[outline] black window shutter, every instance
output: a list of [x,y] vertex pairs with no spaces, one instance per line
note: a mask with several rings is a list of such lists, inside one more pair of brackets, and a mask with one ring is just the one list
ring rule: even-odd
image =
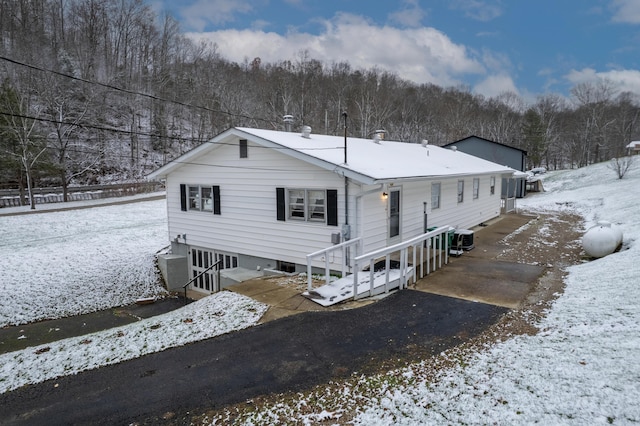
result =
[[327,199],[327,224],[333,226],[338,226],[338,190],[327,190],[326,201]]
[[277,221],[286,221],[286,209],[285,192],[285,188],[276,188],[277,204]]
[[187,211],[187,198],[186,185],[184,184],[180,184],[180,196],[181,210],[183,211]]
[[213,191],[213,214],[217,215],[221,215],[220,196],[220,186],[214,186],[212,187]]

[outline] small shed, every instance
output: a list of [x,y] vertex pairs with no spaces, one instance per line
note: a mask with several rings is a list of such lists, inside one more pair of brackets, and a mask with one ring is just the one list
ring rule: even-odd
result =
[[640,154],[640,141],[631,141],[626,147],[628,151],[628,155],[636,155]]

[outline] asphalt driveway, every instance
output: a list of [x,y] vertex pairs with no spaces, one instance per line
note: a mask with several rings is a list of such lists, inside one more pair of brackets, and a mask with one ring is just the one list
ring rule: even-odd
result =
[[[411,290],[402,290],[376,303],[356,309],[331,312],[308,312],[279,319],[259,326],[115,365],[26,387],[0,395],[0,423],[13,425],[95,424],[183,424],[191,413],[218,408],[264,394],[302,390],[354,372],[366,372],[385,360],[401,357],[420,359],[438,353],[480,333],[506,312],[506,308]],[[168,412],[175,413],[171,420],[163,420],[162,415]]]

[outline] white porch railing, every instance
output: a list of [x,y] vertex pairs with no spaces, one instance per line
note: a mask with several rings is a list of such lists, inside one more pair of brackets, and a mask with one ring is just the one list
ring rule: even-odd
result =
[[330,282],[330,269],[329,255],[336,251],[340,250],[340,270],[343,277],[346,276],[349,268],[349,260],[347,255],[349,254],[351,248],[355,249],[354,255],[358,256],[362,250],[362,238],[359,237],[354,239],[346,241],[310,254],[306,255],[307,261],[308,292],[312,290],[312,262],[315,258],[324,257],[325,269],[325,285]]
[[501,201],[501,209],[503,213],[508,213],[516,210],[516,198],[514,197],[510,197],[508,198],[502,198]]
[[[420,278],[441,267],[443,263],[447,265],[449,258],[449,232],[452,228],[448,226],[443,226],[403,242],[364,254],[355,258],[354,263],[353,283],[354,287],[354,300],[374,294],[374,266],[376,259],[385,258],[385,276],[384,293],[389,291],[389,279],[391,255],[398,252],[400,261],[400,280],[398,284],[398,289],[407,288],[409,265],[408,259],[411,254],[412,260],[411,276],[415,283],[418,277],[417,266],[420,265]],[[365,265],[369,265],[369,289],[363,292],[358,290],[358,274]]]
[[[359,254],[362,250],[363,242],[361,238],[350,240],[307,255],[307,268],[308,282],[307,289],[310,293],[313,289],[312,280],[312,260],[324,256],[325,268],[325,285],[330,283],[330,269],[329,255],[336,251],[340,251],[342,277],[346,277],[349,266],[347,253],[352,246],[356,251],[353,263],[353,278],[354,300],[373,294],[375,266],[376,261],[384,257],[385,261],[385,277],[384,292],[388,292],[390,288],[390,264],[392,255],[399,253],[400,265],[400,281],[398,285],[399,289],[406,288],[409,273],[414,282],[418,279],[418,265],[419,267],[419,278],[423,278],[424,276],[448,263],[449,257],[449,234],[452,228],[448,226],[442,226],[430,231],[400,243],[364,254]],[[363,292],[358,290],[358,275],[367,264],[369,268],[369,289]],[[410,256],[413,267],[408,269]]]

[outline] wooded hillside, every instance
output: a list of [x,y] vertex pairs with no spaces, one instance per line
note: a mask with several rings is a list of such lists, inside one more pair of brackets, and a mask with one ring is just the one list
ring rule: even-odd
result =
[[323,63],[300,51],[294,58],[275,63],[262,63],[260,58],[249,58],[243,63],[232,63],[219,55],[215,44],[196,44],[185,37],[172,16],[157,16],[144,0],[0,0],[0,75],[0,187],[14,187],[119,182],[141,179],[145,174],[233,125],[284,130],[283,115],[290,114],[295,117],[294,132],[308,124],[316,133],[343,134],[342,112],[348,112],[348,134],[368,138],[376,129],[385,129],[388,139],[416,142],[426,139],[436,146],[474,135],[527,150],[531,167],[542,166],[549,168],[580,166],[624,155],[626,143],[640,139],[640,94],[618,92],[610,82],[585,83],[573,87],[569,98],[554,94],[543,94],[530,104],[512,92],[491,99],[472,93],[465,87],[441,87],[430,84],[416,84],[377,69],[354,69],[346,62]]

